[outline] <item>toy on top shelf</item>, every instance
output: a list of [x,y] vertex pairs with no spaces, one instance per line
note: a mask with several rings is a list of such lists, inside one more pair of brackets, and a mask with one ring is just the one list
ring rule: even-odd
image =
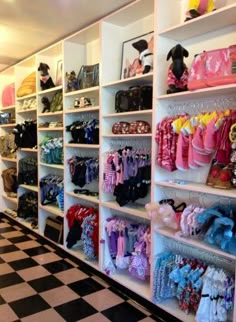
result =
[[36,72],[33,72],[26,77],[25,77],[17,91],[17,97],[21,97],[32,94],[36,92]]
[[179,44],[178,44],[170,50],[167,56],[167,62],[171,57],[172,59],[172,63],[169,68],[168,73],[168,80],[167,78],[168,87],[167,94],[170,94],[178,92],[186,91],[188,90],[187,85],[189,72],[188,74],[188,69],[184,62],[184,57],[188,57],[189,55],[188,51]]
[[39,72],[40,70],[40,85],[42,90],[50,89],[51,88],[55,87],[55,85],[48,71],[51,68],[46,64],[41,62],[39,65],[38,70]]
[[66,72],[66,76],[67,82],[66,91],[68,92],[75,91],[79,89],[78,83],[78,79],[76,75],[75,71],[71,71],[70,73]]
[[185,21],[188,21],[192,19],[196,18],[200,16],[211,12],[215,10],[216,10],[215,3],[215,1],[213,0],[190,0],[188,6],[188,10],[186,13],[186,17]]
[[132,43],[132,46],[137,50],[138,50],[140,56],[139,57],[139,61],[140,59],[143,68],[143,72],[141,73],[145,74],[149,72],[152,69],[153,65],[153,54],[149,48],[148,46],[148,42],[144,39],[140,39],[140,40],[134,43]]

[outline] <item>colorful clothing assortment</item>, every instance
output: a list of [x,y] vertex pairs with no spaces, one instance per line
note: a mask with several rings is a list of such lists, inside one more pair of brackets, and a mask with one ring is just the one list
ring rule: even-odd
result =
[[214,156],[218,162],[226,164],[230,163],[230,147],[229,134],[231,125],[236,122],[236,112],[229,110],[221,112],[214,111],[209,113],[202,113],[198,115],[192,116],[185,114],[172,117],[168,117],[164,119],[157,125],[156,136],[156,140],[158,147],[158,152],[156,161],[159,166],[169,171],[195,169],[209,164]]
[[40,148],[41,148],[40,152],[41,156],[41,161],[45,163],[52,164],[63,164],[63,138],[61,137],[57,138],[49,137],[45,137],[40,144]]
[[42,205],[57,204],[57,205],[61,211],[64,211],[64,184],[63,177],[62,177],[58,175],[53,175],[49,174],[40,179],[40,191],[41,199],[40,197],[41,203]]
[[170,252],[166,252],[158,255],[158,257],[155,265],[154,278],[154,287],[153,298],[154,302],[159,303],[167,299],[173,298],[177,298],[180,309],[187,313],[192,312],[196,314],[196,322],[227,322],[228,312],[233,309],[234,295],[234,278],[222,269],[216,268],[213,266],[208,266],[204,263],[196,259],[188,259],[180,255],[176,255]]
[[93,120],[87,121],[79,120],[74,122],[66,127],[66,131],[71,133],[72,140],[68,142],[70,143],[87,144],[99,144],[99,120],[95,119],[91,119]]
[[151,181],[151,156],[150,151],[146,150],[134,150],[131,146],[123,148],[116,151],[111,151],[105,154],[105,163],[103,176],[104,180],[103,184],[103,188],[105,192],[113,192],[114,196],[116,196],[116,200],[120,206],[124,206],[130,201],[134,202],[140,198],[145,198],[148,193],[148,189],[150,185]]
[[98,255],[98,241],[99,237],[98,232],[98,222],[99,218],[97,210],[92,207],[85,207],[81,205],[72,205],[68,210],[66,216],[68,222],[69,232],[66,239],[68,249],[76,245],[82,248],[87,260],[93,260],[97,259]]
[[86,157],[72,156],[68,161],[71,179],[72,183],[77,186],[81,187],[81,188],[95,180],[98,180],[99,174],[99,162],[97,158]]
[[[105,227],[108,239],[108,245],[111,258],[113,260],[114,264],[117,269],[128,269],[131,275],[136,278],[141,280],[145,280],[149,278],[150,274],[150,267],[149,263],[150,251],[150,244],[151,240],[150,229],[148,226],[141,224],[134,223],[131,221],[114,216],[115,217],[108,218],[106,221]],[[108,266],[104,269],[108,274]]]

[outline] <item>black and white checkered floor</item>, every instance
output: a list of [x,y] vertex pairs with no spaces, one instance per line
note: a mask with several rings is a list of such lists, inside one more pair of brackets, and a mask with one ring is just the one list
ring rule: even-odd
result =
[[50,245],[42,238],[33,235],[29,231],[3,215],[0,215],[0,322],[16,322],[20,321],[25,322],[60,322],[64,321],[69,322],[106,322],[110,321],[117,322],[144,322],[163,321],[156,317],[145,309],[134,302],[98,277],[78,267],[75,260],[67,258],[67,254],[56,247]]

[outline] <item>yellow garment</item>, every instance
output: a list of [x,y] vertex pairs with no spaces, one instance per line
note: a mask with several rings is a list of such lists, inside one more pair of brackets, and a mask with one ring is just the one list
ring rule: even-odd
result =
[[[188,9],[188,11],[192,10],[196,10],[198,13],[198,9],[201,3],[201,0],[189,0]],[[208,3],[205,13],[207,13],[211,12],[216,9],[215,5],[214,0],[208,0]]]
[[36,72],[33,72],[24,79],[20,87],[18,88],[17,93],[17,97],[21,97],[32,94],[36,92]]
[[184,124],[186,120],[186,116],[182,116],[184,117],[180,117],[173,121],[172,124],[172,128],[175,133],[179,134],[183,125]]

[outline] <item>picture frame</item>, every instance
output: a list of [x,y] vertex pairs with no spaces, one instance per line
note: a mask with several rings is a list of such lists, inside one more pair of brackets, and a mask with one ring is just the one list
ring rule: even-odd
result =
[[148,44],[148,49],[149,49],[151,53],[153,53],[154,33],[154,31],[152,31],[147,33],[123,42],[122,49],[121,70],[120,79],[124,79],[140,75],[143,73],[143,68],[139,60],[139,58],[140,54],[139,54],[138,50],[133,47],[132,44],[142,39],[146,40]]
[[56,78],[56,86],[62,85],[62,77],[63,61],[61,60],[60,59],[57,63]]

